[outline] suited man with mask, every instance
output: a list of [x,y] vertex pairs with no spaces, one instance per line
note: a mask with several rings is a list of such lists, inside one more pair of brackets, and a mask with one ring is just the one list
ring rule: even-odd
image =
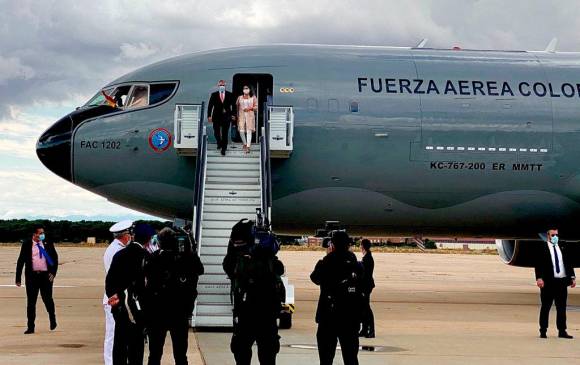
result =
[[209,101],[207,114],[209,123],[213,124],[214,133],[217,143],[218,150],[221,150],[221,154],[224,155],[227,149],[229,129],[231,123],[235,121],[236,111],[236,100],[232,93],[226,90],[226,84],[224,80],[219,80],[218,85],[218,91],[211,94]]
[[541,307],[539,321],[541,338],[547,338],[547,331],[549,319],[549,313],[553,302],[555,302],[557,311],[557,326],[560,338],[572,339],[573,337],[567,333],[566,318],[567,292],[568,285],[573,289],[576,285],[576,280],[572,259],[565,244],[559,244],[558,233],[558,229],[550,229],[547,233],[546,242],[542,245],[535,268],[535,273],[537,285],[540,289]]

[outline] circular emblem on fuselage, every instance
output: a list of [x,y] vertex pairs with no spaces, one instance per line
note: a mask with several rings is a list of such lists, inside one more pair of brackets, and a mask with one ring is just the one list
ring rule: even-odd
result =
[[154,130],[149,134],[149,144],[152,149],[156,152],[163,152],[167,150],[171,145],[172,141],[172,137],[168,130],[162,128],[158,128]]

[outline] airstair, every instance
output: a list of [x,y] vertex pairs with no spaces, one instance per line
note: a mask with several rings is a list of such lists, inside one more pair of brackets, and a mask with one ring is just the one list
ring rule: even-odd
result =
[[[232,310],[230,294],[230,282],[222,267],[233,225],[243,218],[255,219],[257,209],[261,209],[266,218],[270,219],[272,198],[271,187],[271,157],[288,158],[292,151],[293,107],[265,107],[266,127],[262,127],[258,143],[254,143],[249,154],[244,153],[241,144],[230,144],[226,155],[222,156],[216,145],[208,142],[207,128],[203,124],[203,104],[195,105],[176,105],[175,116],[176,147],[180,155],[197,156],[194,201],[194,214],[193,225],[200,258],[205,268],[205,274],[198,279],[198,297],[192,319],[192,327],[232,327]],[[293,287],[287,285],[287,303],[294,304]],[[269,132],[275,132],[272,138]]]

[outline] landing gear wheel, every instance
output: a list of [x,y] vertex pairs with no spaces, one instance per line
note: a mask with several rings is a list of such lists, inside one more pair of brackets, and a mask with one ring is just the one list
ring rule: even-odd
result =
[[279,328],[282,329],[290,329],[292,326],[292,315],[293,314],[284,312],[280,314],[279,319]]

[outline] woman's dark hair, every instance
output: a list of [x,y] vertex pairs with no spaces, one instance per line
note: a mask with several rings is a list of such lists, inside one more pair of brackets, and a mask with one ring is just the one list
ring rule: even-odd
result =
[[361,241],[361,245],[365,250],[366,251],[370,251],[371,247],[371,243],[370,240],[366,239],[364,239]]
[[177,249],[177,243],[176,232],[169,227],[165,227],[157,234],[157,238],[159,242],[160,249],[165,250],[171,251]]

